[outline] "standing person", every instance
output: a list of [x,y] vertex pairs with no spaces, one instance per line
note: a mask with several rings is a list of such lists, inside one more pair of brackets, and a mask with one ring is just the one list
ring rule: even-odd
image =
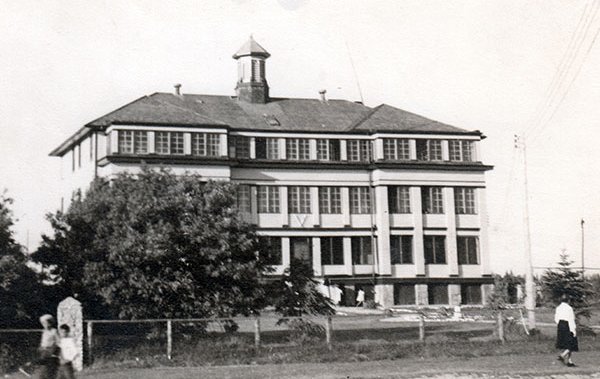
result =
[[75,341],[70,334],[70,328],[67,324],[63,324],[59,327],[60,343],[59,341],[60,351],[60,365],[58,369],[58,374],[57,379],[75,379],[73,366],[73,362],[78,355],[78,350],[76,346]]
[[359,289],[357,294],[356,301],[356,305],[357,307],[361,305],[363,305],[364,301],[365,295],[364,291],[361,289]]
[[36,372],[36,378],[43,379],[55,379],[56,377],[58,365],[59,343],[59,339],[56,327],[56,322],[53,316],[48,314],[45,314],[39,319],[43,329],[39,350],[39,366]]
[[571,354],[578,351],[578,343],[576,333],[575,315],[572,307],[568,303],[568,296],[563,294],[561,297],[561,302],[556,309],[555,314],[555,322],[557,325],[557,331],[556,348],[564,350],[557,358],[570,368],[575,366],[571,359]]

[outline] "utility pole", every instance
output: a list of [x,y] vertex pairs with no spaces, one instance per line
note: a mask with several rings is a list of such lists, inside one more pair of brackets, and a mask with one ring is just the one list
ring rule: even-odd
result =
[[514,135],[515,148],[521,148],[523,155],[523,174],[524,196],[524,226],[525,234],[524,238],[525,242],[525,261],[526,265],[525,276],[525,287],[526,293],[525,304],[527,312],[529,329],[535,329],[536,327],[535,311],[536,299],[536,293],[533,273],[533,269],[531,247],[530,221],[529,218],[529,202],[528,183],[527,164],[526,145],[524,137],[515,135]]
[[585,281],[584,271],[585,273],[584,254],[584,220],[582,217],[581,222],[581,261],[582,273],[582,277]]

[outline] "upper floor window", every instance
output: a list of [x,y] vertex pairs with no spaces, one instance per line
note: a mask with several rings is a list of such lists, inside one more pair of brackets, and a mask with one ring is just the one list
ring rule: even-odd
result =
[[416,142],[417,159],[427,161],[442,161],[442,140],[435,140],[417,139]]
[[230,156],[243,159],[247,159],[250,158],[250,138],[243,136],[231,136],[229,145],[230,151]]
[[267,264],[272,265],[282,265],[282,243],[280,237],[259,236],[259,243],[261,247],[261,252],[264,259]]
[[155,152],[158,154],[169,154],[184,155],[184,132],[155,132]]
[[292,160],[310,160],[310,143],[309,139],[299,138],[287,138],[286,141],[286,153],[287,159]]
[[479,244],[478,237],[474,236],[458,236],[457,239],[457,246],[458,264],[464,265],[471,264],[475,265],[479,263],[478,255],[479,249]]
[[370,187],[350,187],[350,208],[352,214],[366,214],[371,213],[371,202]]
[[255,140],[255,154],[257,159],[267,159],[274,160],[279,159],[279,142],[277,138],[273,138],[257,137]]
[[260,213],[279,213],[280,209],[279,203],[280,205],[279,187],[273,186],[259,186],[257,189],[258,211]]
[[455,203],[455,214],[477,214],[475,196],[475,189],[467,187],[454,187]]
[[310,187],[295,186],[297,187],[288,187],[288,205],[290,213],[307,214],[311,213],[311,208]]
[[251,190],[249,185],[238,185],[236,194],[237,196],[236,201],[237,199],[237,207],[240,212],[251,213]]
[[425,235],[424,238],[424,248],[425,264],[446,264],[446,236],[429,236]]
[[119,153],[124,154],[148,154],[148,140],[146,131],[136,131],[118,130],[118,148]]
[[444,214],[443,199],[443,187],[422,187],[421,191],[422,199],[422,213],[427,214]]
[[473,161],[472,151],[473,141],[465,140],[449,140],[449,159],[452,161],[463,161],[468,162]]
[[220,148],[220,136],[215,133],[191,133],[191,149],[192,155],[199,156],[218,156]]
[[340,161],[340,141],[336,139],[317,139],[317,159],[327,161]]
[[321,253],[321,265],[344,265],[343,237],[320,237]]
[[397,139],[383,138],[383,145],[384,159],[389,160],[410,160],[410,154],[409,139]]
[[319,187],[319,205],[320,213],[327,214],[341,214],[341,191],[340,187]]
[[371,140],[347,140],[347,156],[349,161],[362,162],[370,162],[372,155]]
[[351,237],[352,261],[352,265],[369,265],[373,264],[372,238],[373,237]]
[[390,238],[390,246],[391,264],[413,264],[413,251],[412,236],[404,235],[405,236],[393,235]]
[[388,194],[389,212],[397,214],[398,213],[406,214],[411,213],[410,191],[410,187],[406,186],[388,186]]

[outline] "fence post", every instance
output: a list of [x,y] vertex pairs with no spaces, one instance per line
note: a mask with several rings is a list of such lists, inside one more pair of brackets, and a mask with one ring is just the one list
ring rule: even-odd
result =
[[331,339],[332,341],[332,317],[330,316],[328,316],[326,320],[326,326],[325,330],[326,334],[326,341],[328,349],[331,350],[332,348]]
[[93,361],[93,322],[89,321],[87,323],[87,333],[88,353],[88,365],[91,365]]
[[504,330],[503,315],[501,310],[498,310],[497,315],[497,319],[498,335],[499,339],[503,344],[505,340],[504,334]]
[[420,311],[419,316],[419,339],[420,341],[424,341],[425,339],[425,324],[423,312],[422,314]]
[[259,316],[256,316],[255,319],[255,334],[254,343],[256,348],[260,347],[261,340],[260,335],[260,320]]
[[170,361],[172,357],[172,324],[171,320],[167,320],[167,357]]

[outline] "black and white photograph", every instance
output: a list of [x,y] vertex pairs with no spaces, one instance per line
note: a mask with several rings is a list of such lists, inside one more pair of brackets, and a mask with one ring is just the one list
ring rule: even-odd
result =
[[600,135],[600,0],[91,0],[0,0],[0,376],[7,378],[72,379],[158,379],[203,378],[254,379],[463,378],[600,378],[600,151],[594,142]]

